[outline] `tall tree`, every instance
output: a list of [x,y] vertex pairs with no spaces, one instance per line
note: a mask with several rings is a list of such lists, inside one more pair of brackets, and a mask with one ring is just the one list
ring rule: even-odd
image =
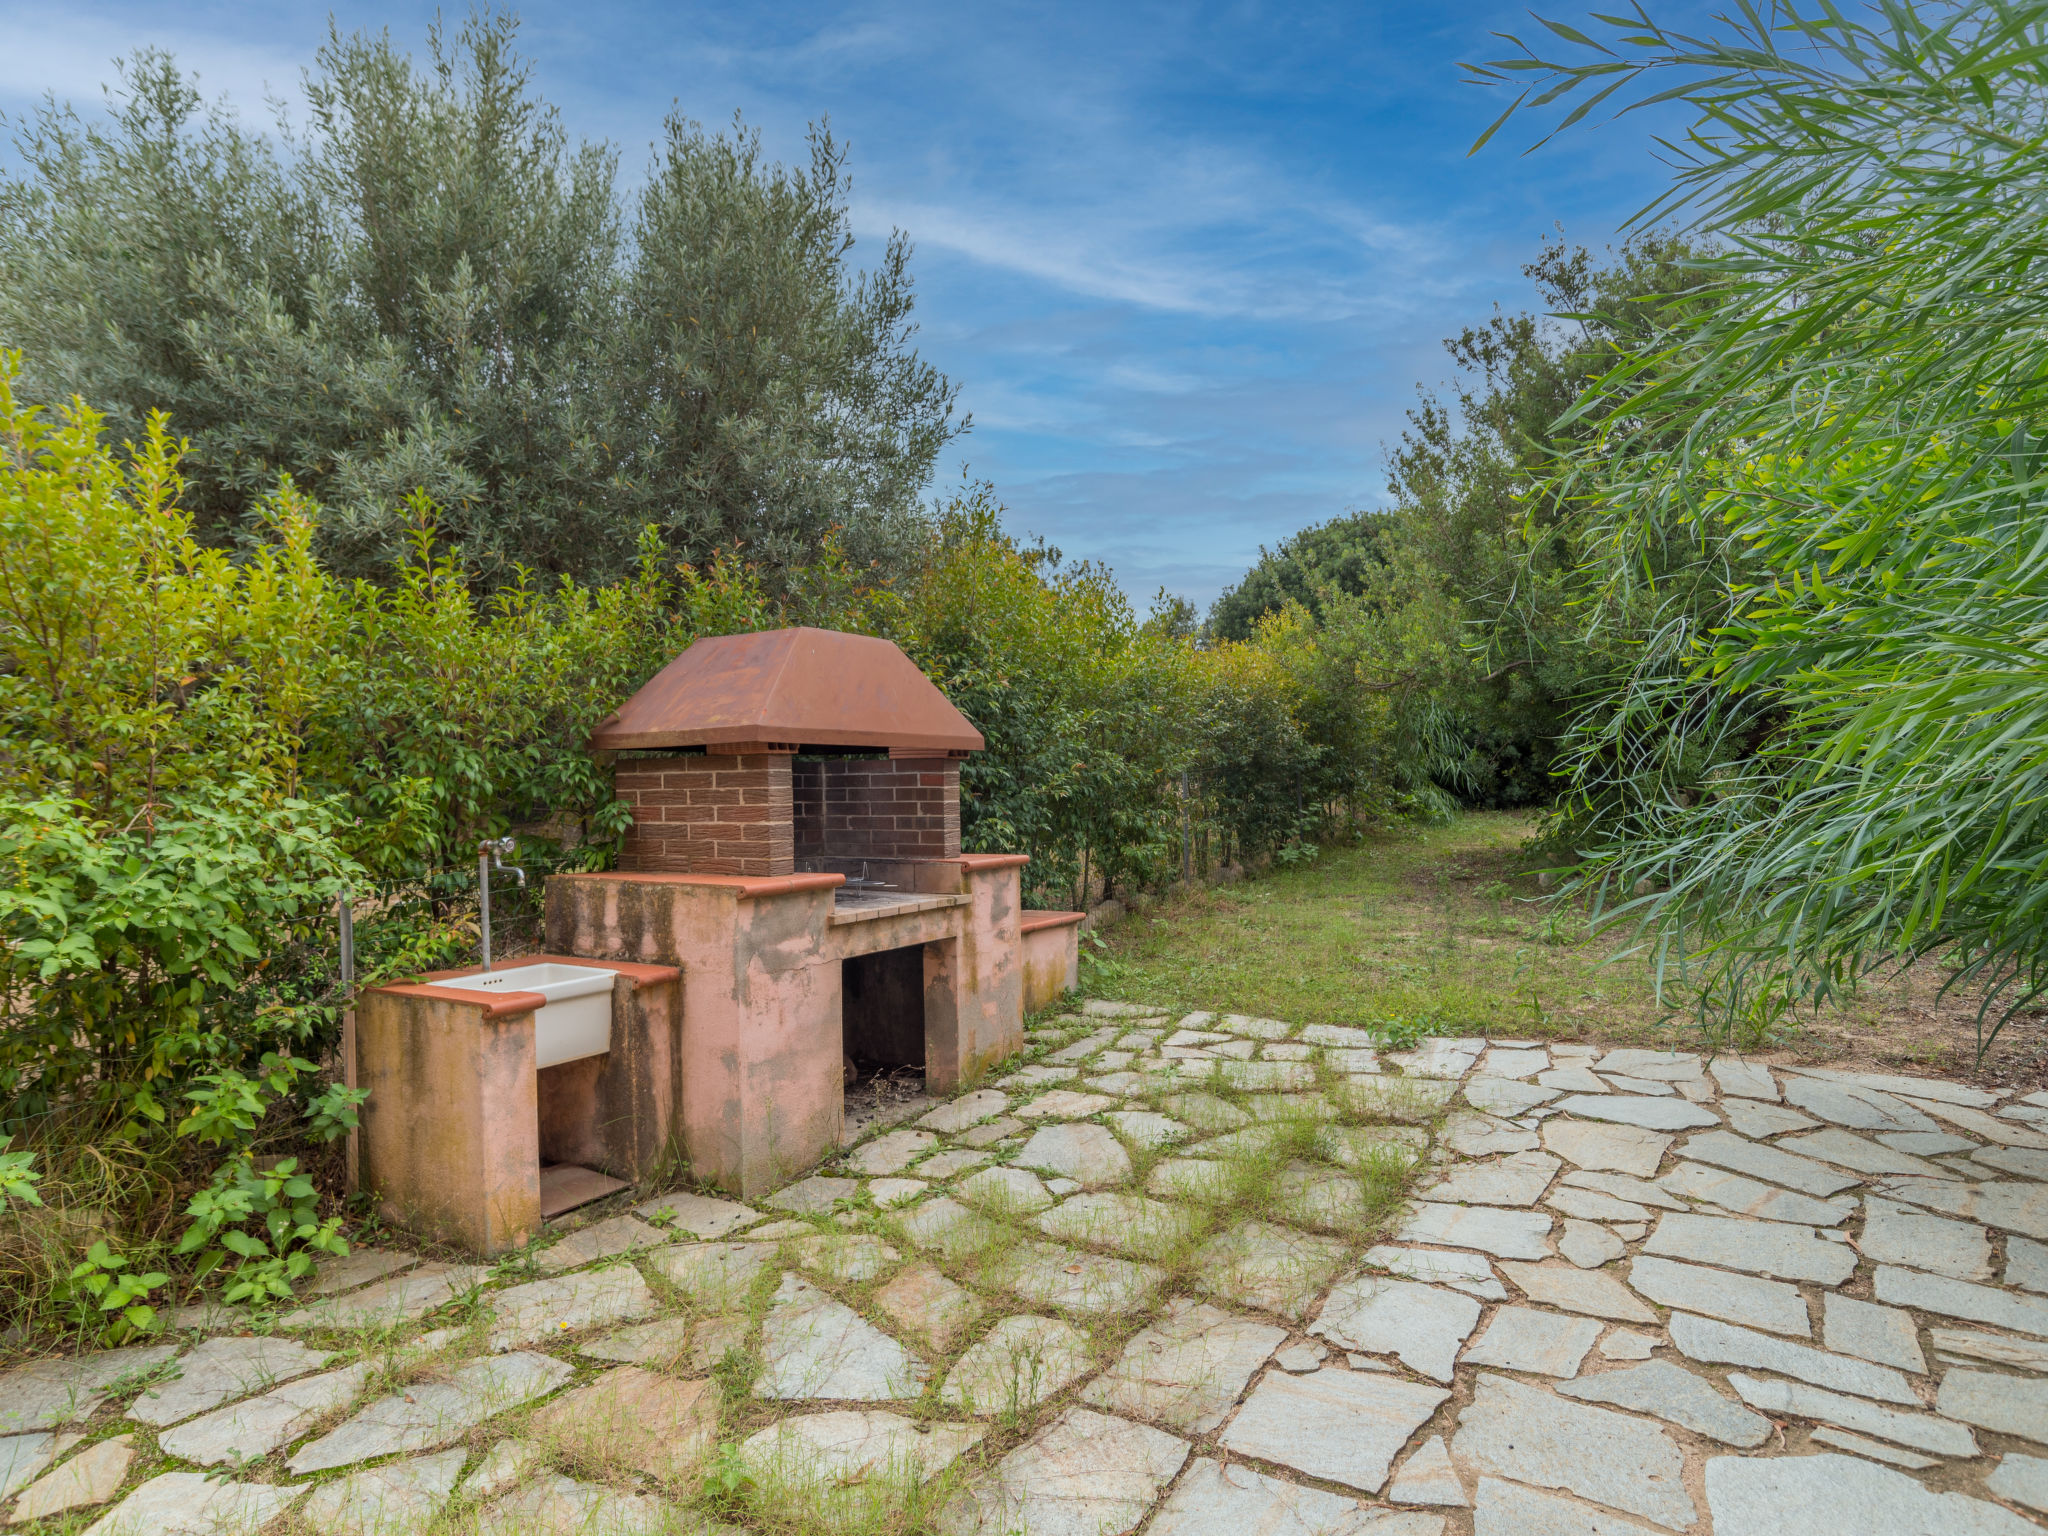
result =
[[124,65],[108,119],[90,123],[52,101],[14,126],[21,173],[0,183],[0,341],[27,353],[26,393],[50,401],[81,393],[108,411],[113,431],[138,439],[148,411],[163,408],[189,440],[187,498],[202,538],[221,544],[255,537],[255,510],[285,472],[324,503],[323,552],[346,571],[381,573],[405,542],[404,496],[424,487],[480,581],[504,581],[515,567],[606,580],[632,568],[639,529],[650,522],[686,557],[735,540],[769,570],[805,561],[834,530],[857,560],[896,558],[919,520],[918,499],[941,447],[969,424],[954,414],[955,387],[915,353],[909,241],[894,234],[870,271],[854,267],[845,151],[819,128],[803,168],[772,165],[741,123],[722,136],[672,116],[638,195],[623,194],[613,148],[571,141],[558,113],[537,95],[509,16],[473,14],[451,38],[435,25],[420,65],[382,35],[331,33],[305,80],[303,121],[270,139],[202,100],[168,55],[144,51]]

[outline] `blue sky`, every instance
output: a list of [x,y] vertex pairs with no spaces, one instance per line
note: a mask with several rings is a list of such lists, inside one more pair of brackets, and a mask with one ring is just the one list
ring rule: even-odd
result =
[[[1500,104],[1459,80],[1458,61],[1498,56],[1494,33],[1533,25],[1519,6],[1094,4],[587,4],[520,6],[539,81],[576,136],[614,140],[635,175],[671,106],[712,125],[741,110],[781,158],[800,156],[807,123],[825,116],[852,151],[857,231],[877,240],[898,225],[915,240],[923,351],[959,382],[974,429],[950,451],[936,490],[969,472],[995,482],[1017,529],[1110,564],[1140,602],[1162,585],[1206,605],[1259,551],[1302,526],[1383,500],[1385,454],[1418,387],[1447,380],[1443,336],[1531,297],[1520,270],[1548,233],[1599,246],[1662,182],[1648,128],[1631,121],[1576,133],[1530,158],[1512,129],[1475,158],[1465,152]],[[240,2],[28,6],[0,0],[0,109],[13,114],[45,91],[92,107],[115,56],[147,42],[172,48],[203,85],[261,119],[265,92],[291,96],[326,27],[326,10]],[[432,6],[340,6],[342,27],[389,27],[399,42],[419,46]]]

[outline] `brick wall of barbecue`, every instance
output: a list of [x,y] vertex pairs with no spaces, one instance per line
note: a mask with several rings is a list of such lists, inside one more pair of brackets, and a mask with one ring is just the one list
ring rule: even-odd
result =
[[624,840],[619,867],[628,872],[766,876],[792,873],[796,864],[790,756],[782,753],[736,756],[680,755],[622,759],[615,768],[615,793],[632,811],[633,823]]
[[825,856],[848,858],[936,858],[957,856],[960,852],[959,763],[946,759],[798,758],[793,768],[796,856],[801,859]]

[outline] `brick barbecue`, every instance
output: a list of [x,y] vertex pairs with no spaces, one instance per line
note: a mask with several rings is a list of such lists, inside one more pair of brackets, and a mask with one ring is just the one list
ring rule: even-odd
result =
[[[961,851],[960,761],[983,746],[982,736],[894,644],[872,637],[798,628],[698,640],[595,730],[591,747],[614,758],[615,791],[632,816],[616,872],[550,876],[546,888],[547,957],[515,957],[486,982],[479,967],[366,991],[359,1006],[363,1082],[373,1090],[363,1126],[363,1174],[387,1219],[459,1247],[490,1254],[515,1247],[562,1204],[663,1169],[679,1146],[695,1178],[752,1198],[833,1150],[848,1131],[847,1070],[950,1092],[1021,1046],[1024,1013],[1053,1001],[1075,982],[1078,914],[1023,910],[1023,854]],[[547,996],[518,988],[518,967],[540,962],[530,977],[613,973],[610,1036],[599,1026],[582,1055],[540,1067],[540,1039],[556,1040]]]

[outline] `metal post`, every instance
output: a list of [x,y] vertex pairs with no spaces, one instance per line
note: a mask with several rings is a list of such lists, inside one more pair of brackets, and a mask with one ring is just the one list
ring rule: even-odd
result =
[[1188,792],[1188,776],[1184,769],[1180,776],[1180,792],[1182,831],[1182,880],[1184,886],[1191,885],[1193,877],[1191,825]]
[[[352,915],[349,891],[343,890],[337,899],[340,952],[340,976],[344,999],[342,1018],[341,1066],[344,1086],[354,1090],[358,1085],[356,1018],[354,1003],[355,960]],[[354,1194],[359,1186],[359,1132],[350,1129],[345,1141],[345,1178],[347,1193]]]
[[487,974],[492,970],[491,914],[490,907],[490,854],[487,847],[479,856],[480,927],[481,931],[482,971]]

